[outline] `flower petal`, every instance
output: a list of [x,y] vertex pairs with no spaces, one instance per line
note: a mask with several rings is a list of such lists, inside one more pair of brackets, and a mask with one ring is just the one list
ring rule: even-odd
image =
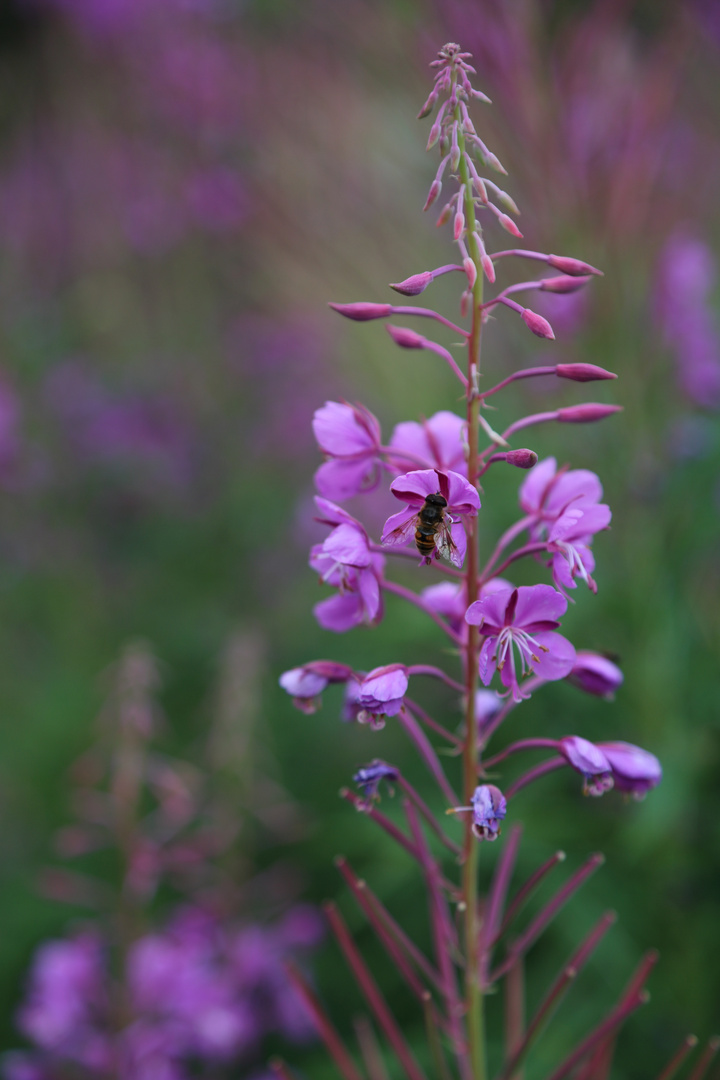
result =
[[371,556],[367,538],[363,530],[354,524],[343,524],[336,527],[322,545],[324,553],[336,562],[346,565],[357,567],[365,567],[370,564]]
[[379,479],[379,473],[376,460],[372,458],[350,459],[335,458],[322,464],[316,471],[314,478],[315,485],[320,494],[329,499],[344,501],[362,492],[371,490],[376,486]]
[[530,470],[519,489],[519,500],[521,508],[527,513],[537,512],[541,506],[550,482],[556,474],[557,464],[555,457],[550,457],[540,462]]
[[342,633],[352,629],[362,623],[364,614],[362,600],[357,592],[347,592],[337,594],[322,601],[314,606],[313,613],[322,628],[333,632]]
[[497,634],[504,624],[507,606],[514,590],[510,588],[499,590],[483,597],[469,606],[464,618],[469,624],[482,626],[481,632],[487,634]]
[[532,667],[535,673],[541,678],[547,681],[552,681],[566,677],[571,671],[576,659],[576,651],[571,642],[563,636],[552,631],[540,631],[533,634],[535,640],[548,651],[541,651],[538,655],[538,662],[533,661]]
[[428,495],[438,493],[440,489],[439,479],[437,473],[434,469],[411,471],[398,477],[392,483],[390,489],[394,496],[412,506],[421,507]]
[[375,451],[379,443],[379,426],[375,417],[365,410],[361,411],[348,404],[329,401],[314,413],[312,425],[314,434],[319,446],[323,452],[342,457]]
[[522,586],[518,588],[518,596],[513,623],[516,627],[527,629],[532,633],[532,626],[541,623],[557,623],[567,610],[568,602],[558,591],[551,586],[542,584],[532,586]]

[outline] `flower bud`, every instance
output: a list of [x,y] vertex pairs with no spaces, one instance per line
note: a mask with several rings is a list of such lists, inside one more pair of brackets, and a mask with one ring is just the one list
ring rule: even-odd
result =
[[463,266],[466,273],[470,289],[473,288],[477,279],[477,269],[473,259],[468,256],[463,259]]
[[329,303],[329,306],[340,314],[355,321],[367,321],[386,317],[391,313],[392,309],[391,305],[378,303],[364,302],[357,302],[346,304]]
[[539,287],[541,291],[548,291],[556,293],[571,293],[577,291],[585,285],[591,280],[591,275],[573,277],[566,275],[549,278],[541,280]]
[[451,202],[448,202],[443,208],[436,222],[436,227],[441,227],[449,221],[453,207]]
[[484,160],[488,166],[505,175],[507,175],[507,171],[494,153],[486,150],[483,153]]
[[529,469],[535,466],[538,460],[538,456],[536,452],[526,448],[514,450],[507,452],[505,459],[509,464],[522,469]]
[[461,158],[461,153],[458,144],[454,143],[451,150],[450,161],[450,166],[453,173],[457,173]]
[[514,214],[519,215],[520,211],[514,199],[506,191],[498,190],[498,197],[503,204]]
[[570,276],[596,275],[603,276],[603,272],[580,260],[571,257],[557,256],[550,254],[547,258],[547,264]]
[[453,237],[456,241],[461,238],[462,235],[465,228],[465,218],[462,209],[461,209],[456,212],[454,220]]
[[473,183],[482,202],[486,204],[488,203],[488,196],[486,187],[481,177],[478,176],[477,173],[473,172]]
[[470,290],[465,290],[461,296],[460,301],[460,311],[461,317],[465,318],[469,313],[472,297]]
[[434,203],[437,199],[442,189],[442,182],[436,179],[431,184],[425,204],[423,208],[424,211],[428,210]]
[[433,280],[433,272],[426,271],[410,277],[399,283],[391,283],[390,287],[403,295],[412,296],[421,294]]
[[537,336],[548,339],[554,340],[555,336],[552,328],[549,322],[541,316],[527,308],[522,311],[521,316],[523,320],[531,331]]
[[608,699],[612,699],[617,688],[622,684],[624,677],[618,666],[606,657],[590,651],[577,651],[575,663],[570,673],[567,677],[567,681],[588,693]]
[[431,112],[437,99],[439,91],[439,87],[436,86],[430,94],[427,100],[421,109],[417,116],[417,119],[425,119]]
[[556,365],[555,373],[558,377],[570,379],[575,381],[584,382],[617,378],[616,374],[606,370],[596,365],[582,362],[561,364]]
[[623,406],[613,405],[606,405],[598,403],[586,403],[574,406],[557,409],[556,419],[561,422],[580,423],[595,422],[622,410]]
[[494,265],[489,255],[485,254],[481,257],[481,264],[484,272],[490,284],[494,283],[496,279]]
[[430,131],[426,149],[428,152],[432,149],[440,136],[441,130],[441,116],[439,116],[433,124]]
[[500,213],[497,218],[498,221],[503,228],[514,237],[522,239],[523,235],[518,228],[514,221],[506,214]]
[[412,330],[407,328],[387,324],[386,328],[395,343],[404,348],[415,349],[423,349],[426,343],[426,339]]

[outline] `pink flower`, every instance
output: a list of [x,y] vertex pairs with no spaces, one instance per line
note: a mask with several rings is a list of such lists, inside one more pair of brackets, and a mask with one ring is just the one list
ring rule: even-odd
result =
[[583,793],[587,795],[600,796],[612,788],[614,783],[611,765],[607,757],[599,747],[579,736],[568,736],[559,740],[558,748],[569,764],[584,777]]
[[407,504],[405,509],[387,519],[382,533],[382,543],[391,546],[403,546],[414,539],[418,513],[425,505],[428,495],[440,495],[445,499],[444,520],[436,532],[434,557],[439,558],[439,546],[444,548],[443,553],[458,567],[462,566],[467,545],[465,530],[461,520],[455,520],[452,515],[476,516],[481,504],[477,491],[458,472],[429,469],[410,472],[396,478],[391,485],[391,492],[399,499]]
[[371,551],[367,534],[360,523],[340,507],[317,496],[315,501],[321,516],[318,520],[334,527],[323,544],[316,545],[311,549],[310,566],[319,573],[321,581],[340,589],[338,594],[315,605],[314,614],[323,628],[337,632],[344,632],[362,623],[375,624],[382,618],[382,598],[380,587],[384,565],[383,557]]
[[320,449],[329,458],[315,473],[315,484],[321,495],[339,501],[343,501],[363,491],[372,490],[379,482],[381,433],[377,419],[363,406],[327,401],[324,406],[316,411],[313,418],[313,430]]
[[330,661],[315,661],[285,672],[279,677],[279,685],[291,696],[296,707],[309,715],[318,709],[320,696],[329,683],[347,682],[353,675],[352,669],[345,665]]
[[373,729],[378,730],[384,726],[385,716],[395,716],[402,708],[404,695],[408,686],[408,677],[407,668],[400,664],[392,664],[372,670],[362,681],[357,696],[360,709],[357,715],[358,722],[370,724]]
[[623,682],[623,674],[617,665],[603,655],[589,651],[577,651],[576,656],[576,661],[568,677],[569,682],[591,694],[609,699],[614,698],[614,692]]
[[569,674],[575,661],[575,649],[567,639],[554,631],[567,608],[567,599],[550,586],[540,584],[499,591],[470,605],[465,617],[467,622],[478,626],[485,639],[480,652],[479,665],[480,678],[485,686],[489,685],[496,669],[500,672],[502,684],[511,690],[514,701],[521,701],[524,696],[519,686],[518,679],[535,673],[544,680],[551,681],[563,678]]
[[564,511],[568,505],[597,504],[602,497],[602,486],[597,475],[589,470],[579,469],[575,470],[557,469],[557,462],[553,456],[542,461],[531,470],[520,487],[519,496],[520,505],[526,514],[537,516],[541,522],[554,522]]
[[[407,453],[426,462],[429,467],[444,471],[451,470],[466,476],[467,470],[464,446],[466,439],[467,423],[462,418],[448,411],[441,411],[421,423],[410,421],[398,424],[394,430],[389,444],[393,449]],[[403,454],[399,453],[399,460],[403,461]]]
[[657,758],[647,750],[622,741],[598,743],[598,748],[602,751],[609,762],[613,775],[615,788],[620,791],[632,794],[638,800],[643,798],[647,792],[659,784],[662,778],[662,767]]
[[609,507],[605,504],[579,506],[571,505],[555,522],[549,530],[548,539],[548,550],[553,553],[552,567],[554,583],[559,590],[576,587],[575,577],[580,577],[593,592],[597,592],[597,587],[591,575],[595,565],[595,561],[589,546],[595,533],[608,528],[612,515]]

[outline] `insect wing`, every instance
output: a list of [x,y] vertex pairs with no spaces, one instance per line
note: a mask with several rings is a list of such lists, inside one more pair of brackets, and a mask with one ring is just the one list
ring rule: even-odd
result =
[[415,515],[393,530],[383,538],[382,542],[384,546],[398,545],[403,545],[414,539],[415,533],[418,526],[418,515]]
[[461,567],[463,560],[462,555],[454,541],[451,534],[450,523],[443,521],[438,527],[435,537],[435,546],[439,555],[451,562],[457,567]]

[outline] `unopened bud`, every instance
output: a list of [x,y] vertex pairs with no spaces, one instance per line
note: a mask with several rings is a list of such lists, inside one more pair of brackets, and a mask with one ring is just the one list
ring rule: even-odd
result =
[[513,236],[517,238],[522,238],[523,236],[514,221],[507,215],[501,212],[498,216],[498,221],[503,228]]
[[387,304],[364,302],[357,302],[355,303],[343,304],[329,303],[330,307],[342,315],[356,321],[367,321],[386,317],[391,313],[392,309],[391,305]]
[[490,104],[492,103],[490,98],[482,92],[471,87],[470,92],[472,97],[485,103]]
[[573,277],[566,275],[555,277],[542,279],[539,286],[541,291],[547,291],[555,293],[571,293],[577,291],[588,283],[591,279],[591,275]]
[[531,331],[536,335],[543,338],[554,340],[555,337],[554,332],[549,322],[541,316],[527,308],[522,311],[521,316],[523,320]]
[[395,343],[404,348],[415,349],[421,349],[425,347],[426,339],[414,331],[407,328],[399,327],[392,325],[387,325],[386,328]]
[[471,290],[466,290],[461,294],[460,305],[460,311],[461,317],[466,318],[469,312],[472,296]]
[[584,382],[617,378],[616,374],[593,364],[579,362],[577,363],[560,364],[556,365],[555,373],[559,377],[570,379],[575,381]]
[[557,256],[550,254],[547,258],[547,264],[570,276],[581,276],[590,274],[603,276],[603,272],[580,260],[571,257]]
[[489,255],[485,254],[481,257],[481,264],[484,272],[490,284],[494,283],[496,279],[494,265]]
[[436,227],[440,227],[444,225],[449,221],[453,208],[452,203],[448,202],[443,208],[436,222]]
[[522,469],[528,469],[533,467],[537,464],[538,458],[537,453],[527,448],[508,451],[505,458],[509,464]]
[[457,173],[461,158],[461,153],[458,145],[455,142],[452,146],[450,157],[450,166],[453,173]]
[[469,287],[473,288],[477,279],[477,269],[473,259],[468,256],[463,259],[463,266],[467,276]]
[[403,295],[412,296],[421,294],[433,280],[433,274],[429,270],[412,276],[399,283],[391,283],[390,287]]
[[454,221],[453,236],[454,240],[458,240],[462,236],[465,226],[465,218],[462,210],[459,210],[455,215]]
[[431,127],[426,148],[427,151],[431,150],[440,136],[441,130],[441,116],[438,117]]
[[438,87],[435,87],[418,114],[417,119],[423,119],[431,113],[439,92]]
[[519,209],[513,198],[506,192],[502,190],[498,192],[498,196],[503,203],[505,205],[510,209],[512,213],[519,215],[520,213]]
[[507,175],[507,171],[499,160],[496,155],[489,151],[485,151],[483,154],[485,161],[488,166],[505,175]]
[[438,180],[434,180],[431,185],[428,194],[423,210],[425,211],[429,209],[434,203],[440,195],[442,188],[442,183]]
[[580,423],[595,422],[622,410],[623,406],[595,403],[586,403],[574,406],[557,409],[556,420],[563,422]]
[[488,196],[486,187],[482,179],[477,174],[473,174],[473,183],[482,202],[486,204],[488,203]]

